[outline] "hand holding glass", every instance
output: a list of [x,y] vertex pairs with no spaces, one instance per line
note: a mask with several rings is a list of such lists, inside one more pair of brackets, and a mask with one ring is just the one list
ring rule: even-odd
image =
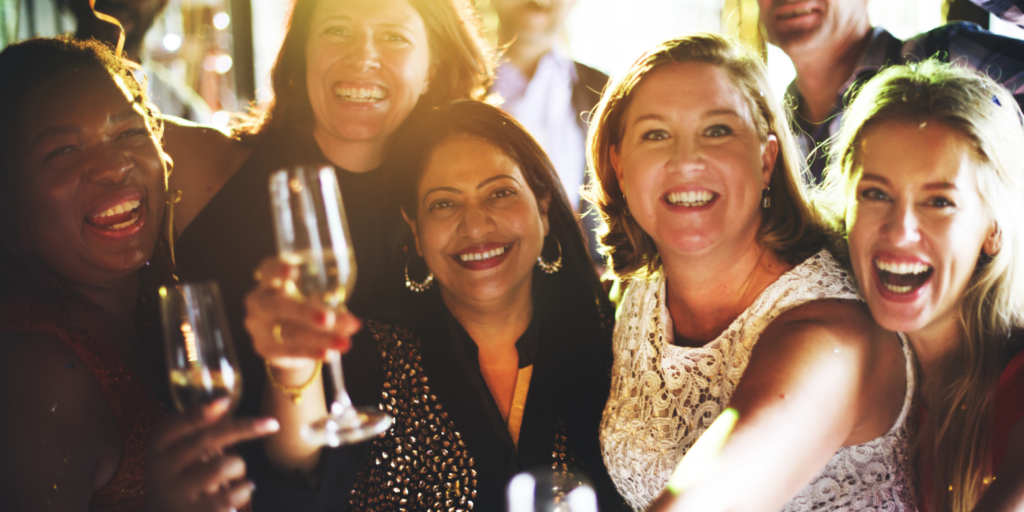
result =
[[[340,312],[346,312],[345,302],[355,283],[356,267],[342,200],[334,171],[330,166],[318,169],[299,168],[271,174],[269,186],[279,257],[297,268],[299,277],[286,283],[286,289],[307,300],[321,303]],[[334,446],[362,441],[386,431],[391,425],[391,417],[379,410],[371,407],[354,407],[345,389],[340,354],[336,351],[328,351],[327,358],[335,394],[328,416],[305,428],[304,435],[309,442]]]

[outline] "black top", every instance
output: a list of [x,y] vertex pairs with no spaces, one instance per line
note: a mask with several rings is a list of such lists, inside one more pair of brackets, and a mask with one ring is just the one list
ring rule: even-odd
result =
[[[263,259],[277,254],[268,189],[269,175],[278,170],[300,165],[320,165],[327,161],[312,137],[270,137],[264,138],[248,159],[187,228],[175,246],[178,271],[183,280],[214,280],[218,282],[242,367],[245,385],[240,410],[241,414],[256,414],[265,377],[262,361],[253,349],[251,340],[244,326],[245,310],[243,297],[255,287],[253,273]],[[361,317],[391,312],[392,300],[402,289],[401,262],[394,261],[400,257],[402,240],[408,229],[398,210],[383,191],[383,174],[380,170],[361,173],[354,173],[339,169],[336,173],[342,194],[357,262],[356,286],[348,304],[351,310]]]
[[[472,510],[495,511],[505,510],[505,489],[512,476],[521,471],[557,466],[560,471],[585,475],[598,493],[602,512],[629,510],[616,492],[602,460],[598,436],[601,415],[610,387],[611,339],[582,339],[572,322],[544,312],[557,310],[535,286],[535,315],[529,327],[516,343],[522,367],[534,365],[516,448],[480,370],[477,345],[446,308],[436,288],[411,299],[402,323],[369,321],[353,341],[353,350],[343,358],[348,389],[355,405],[380,406],[395,417],[395,425],[384,436],[359,446],[325,450],[318,486],[284,485],[279,478],[255,494],[256,505],[285,504],[304,504],[310,510],[399,510],[398,500],[405,498],[405,510],[468,510],[468,501],[473,501]],[[536,271],[535,282],[549,277]],[[358,466],[351,465],[361,456],[364,461]]]

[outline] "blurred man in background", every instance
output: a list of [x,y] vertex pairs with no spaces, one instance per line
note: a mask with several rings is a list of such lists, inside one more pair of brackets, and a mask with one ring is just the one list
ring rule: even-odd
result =
[[761,22],[766,30],[768,41],[779,47],[792,59],[797,75],[787,92],[791,116],[804,153],[808,156],[813,181],[820,182],[827,158],[827,148],[823,146],[838,130],[846,103],[844,97],[856,83],[870,79],[883,65],[907,63],[935,56],[945,61],[954,62],[985,72],[1008,88],[1020,103],[1024,103],[1024,41],[995,35],[971,23],[951,23],[902,41],[881,27],[873,27],[867,13],[867,0],[759,0]]
[[[589,206],[581,203],[579,188],[584,184],[586,164],[584,144],[587,130],[587,113],[595,106],[608,79],[607,75],[571,59],[557,41],[564,35],[565,22],[576,0],[491,0],[499,19],[499,44],[508,45],[497,71],[493,91],[504,99],[503,108],[514,116],[530,131],[550,157],[572,204],[581,212],[587,212]],[[599,221],[594,212],[583,219],[593,261],[600,264],[604,261],[597,252],[594,231]]]

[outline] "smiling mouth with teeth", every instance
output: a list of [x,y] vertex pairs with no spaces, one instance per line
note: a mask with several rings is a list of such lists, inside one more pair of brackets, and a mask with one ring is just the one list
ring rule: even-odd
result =
[[877,271],[882,285],[891,292],[899,294],[907,294],[923,286],[933,274],[933,267],[924,263],[914,262],[893,263],[875,259],[874,264]]
[[512,243],[489,251],[471,253],[462,253],[457,255],[458,259],[464,262],[487,260],[499,256],[503,254],[512,247]]
[[790,19],[809,14],[815,11],[810,8],[804,8],[802,9],[796,9],[777,15],[777,19],[784,20]]
[[140,200],[127,200],[112,207],[100,213],[86,217],[86,222],[94,226],[111,231],[124,229],[136,223],[141,216],[139,212],[139,208],[141,204]]
[[688,207],[699,207],[707,205],[717,197],[718,194],[705,190],[699,191],[675,192],[666,194],[665,199],[670,205]]
[[370,103],[382,100],[386,95],[384,90],[379,87],[338,87],[333,90],[336,96],[346,101],[358,103]]

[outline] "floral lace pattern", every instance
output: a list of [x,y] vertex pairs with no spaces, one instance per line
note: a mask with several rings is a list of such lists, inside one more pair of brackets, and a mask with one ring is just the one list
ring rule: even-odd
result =
[[[680,459],[727,405],[748,364],[752,350],[764,329],[779,315],[796,306],[823,298],[860,300],[853,277],[823,250],[798,265],[769,286],[720,336],[700,348],[673,346],[673,330],[665,299],[666,285],[663,273],[648,281],[632,281],[624,297],[614,335],[615,360],[612,371],[612,390],[601,421],[601,438],[604,460],[619,491],[635,510],[645,510],[664,488]],[[907,453],[910,436],[907,420],[913,394],[913,363],[904,340],[908,377],[907,391],[900,417],[889,433],[866,444],[840,449],[819,475],[786,506],[785,511],[844,511],[851,510],[894,511],[914,508]]]

